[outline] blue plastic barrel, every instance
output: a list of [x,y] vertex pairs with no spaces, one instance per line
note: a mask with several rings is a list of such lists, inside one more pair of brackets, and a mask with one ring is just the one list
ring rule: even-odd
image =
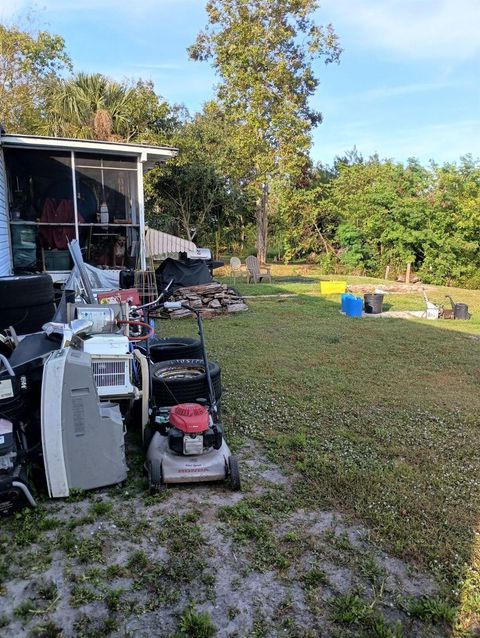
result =
[[346,312],[347,316],[354,317],[362,317],[363,307],[363,298],[359,297],[352,296],[346,300]]
[[345,293],[341,295],[341,312],[347,313],[347,307],[348,299],[351,297],[353,297],[352,293]]

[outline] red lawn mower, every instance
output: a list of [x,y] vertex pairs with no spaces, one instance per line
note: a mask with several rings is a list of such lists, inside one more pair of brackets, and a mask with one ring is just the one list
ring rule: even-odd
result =
[[[203,372],[206,377],[208,397],[197,397],[194,402],[182,403],[168,407],[151,407],[150,424],[144,429],[143,437],[146,454],[145,466],[148,476],[150,491],[157,492],[169,484],[229,480],[231,488],[236,491],[241,489],[240,474],[238,460],[231,452],[225,440],[223,429],[219,422],[219,412],[218,403],[210,372],[211,367],[207,358],[203,328],[200,312],[196,309],[183,302],[164,302],[163,307],[167,309],[175,309],[186,308],[195,314],[197,322],[203,358]],[[190,377],[194,383],[199,373],[198,367],[190,369],[186,361],[185,367],[173,368],[170,377],[187,381]]]

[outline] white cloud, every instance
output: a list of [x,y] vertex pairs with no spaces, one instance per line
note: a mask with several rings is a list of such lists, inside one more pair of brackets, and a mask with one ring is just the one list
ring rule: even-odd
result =
[[480,0],[396,0],[322,0],[322,7],[327,19],[331,19],[345,47],[347,38],[342,37],[343,24],[353,27],[355,40],[359,41],[367,47],[375,46],[406,58],[415,59],[433,59],[462,60],[469,59],[480,53]]

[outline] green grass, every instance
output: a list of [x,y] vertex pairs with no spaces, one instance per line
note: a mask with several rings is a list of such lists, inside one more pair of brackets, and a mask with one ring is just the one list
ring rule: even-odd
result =
[[[420,625],[426,632],[453,631],[463,637],[480,622],[480,544],[477,536],[480,505],[480,448],[478,444],[480,360],[480,292],[436,288],[428,293],[433,302],[443,302],[445,293],[469,304],[474,319],[468,322],[387,319],[353,320],[339,314],[339,296],[321,297],[318,292],[319,271],[276,267],[272,285],[237,285],[245,293],[252,294],[248,312],[204,322],[209,355],[221,364],[223,383],[222,409],[229,445],[238,452],[250,441],[290,479],[288,484],[253,483],[251,470],[244,464],[242,499],[226,507],[212,506],[207,525],[216,525],[239,555],[238,586],[253,572],[270,573],[287,587],[294,572],[311,616],[325,618],[335,636],[357,635],[396,638]],[[188,604],[192,591],[199,592],[195,605],[214,602],[216,576],[211,566],[204,510],[192,504],[185,514],[170,506],[182,492],[172,489],[160,498],[146,496],[141,454],[130,450],[128,485],[90,494],[75,492],[64,504],[45,503],[40,494],[40,507],[1,521],[0,542],[5,554],[0,560],[0,595],[11,578],[34,579],[32,598],[18,601],[8,614],[27,622],[34,635],[56,635],[47,615],[57,607],[56,586],[42,575],[60,552],[71,607],[75,607],[75,633],[79,636],[109,635],[123,618],[165,608],[178,615],[178,636],[214,633],[212,618]],[[388,573],[377,547],[436,577],[442,589],[433,595],[406,599],[404,591],[389,589]],[[269,620],[257,609],[250,636],[271,635],[274,630],[290,636],[314,636],[296,627],[288,596]],[[342,513],[340,530],[333,525],[317,535],[310,532],[308,526],[291,522],[300,511],[335,510]],[[386,296],[392,310],[422,309],[424,301],[418,294]],[[196,335],[194,321],[158,322],[160,335]],[[353,573],[352,590],[346,594],[337,588],[328,563]],[[364,546],[344,531],[349,522],[363,524],[368,535]],[[106,618],[89,618],[81,608],[92,603],[103,608]],[[124,541],[137,541],[123,558],[113,553]],[[240,611],[231,606],[224,614],[232,620]],[[139,513],[131,499],[139,499],[147,509]],[[135,432],[129,432],[129,440],[135,448]],[[354,284],[372,280],[346,278]],[[160,558],[151,548],[162,547]],[[283,293],[295,293],[295,297],[279,297]],[[242,454],[254,455],[249,446]]]
[[[221,364],[225,391],[221,401],[228,438],[236,445],[249,438],[263,445],[271,459],[301,478],[292,488],[298,505],[310,508],[333,507],[368,526],[373,541],[417,567],[431,572],[442,581],[453,598],[458,594],[471,616],[480,613],[471,593],[462,597],[463,584],[475,581],[479,563],[472,563],[480,508],[480,447],[478,443],[478,415],[480,411],[480,292],[440,287],[428,292],[430,298],[440,304],[448,293],[457,301],[468,303],[474,318],[468,322],[385,319],[352,319],[339,314],[339,296],[323,297],[318,294],[318,277],[314,271],[313,276],[275,277],[273,284],[236,284],[242,292],[257,295],[295,292],[298,297],[250,299],[248,312],[204,323],[210,357]],[[423,309],[424,303],[419,294],[391,294],[385,300],[393,310]],[[162,334],[195,334],[195,325],[190,321],[159,323]],[[263,534],[261,525],[255,532],[249,530],[248,520],[234,523],[236,538]],[[379,580],[380,574],[373,564],[363,566],[367,580]],[[346,278],[357,284],[359,278]]]

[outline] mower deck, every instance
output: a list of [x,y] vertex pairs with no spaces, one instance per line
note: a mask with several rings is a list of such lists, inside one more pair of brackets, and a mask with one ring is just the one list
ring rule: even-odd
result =
[[171,452],[168,446],[168,437],[156,432],[152,438],[146,456],[146,467],[150,463],[160,462],[162,482],[166,484],[196,482],[203,482],[224,480],[229,476],[228,462],[231,455],[230,449],[224,440],[218,450],[213,449],[198,455],[178,455]]

